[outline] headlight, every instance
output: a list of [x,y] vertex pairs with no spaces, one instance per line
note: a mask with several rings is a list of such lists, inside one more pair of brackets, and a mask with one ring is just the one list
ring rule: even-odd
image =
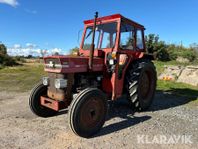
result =
[[49,77],[43,77],[42,79],[43,85],[47,86],[48,84],[49,86]]
[[58,89],[67,87],[67,80],[63,79],[56,79],[55,82],[55,87],[58,88]]
[[114,59],[110,59],[109,62],[110,65],[114,65],[115,64],[115,60]]

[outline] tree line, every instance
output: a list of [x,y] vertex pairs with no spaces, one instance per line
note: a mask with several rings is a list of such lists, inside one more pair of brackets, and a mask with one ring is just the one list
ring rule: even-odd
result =
[[7,49],[5,45],[4,44],[0,44],[0,68],[3,66],[13,66],[18,64],[15,59],[7,54]]
[[150,34],[145,37],[146,46],[149,53],[152,53],[156,55],[157,60],[164,61],[176,60],[176,59],[180,57],[188,59],[190,62],[195,61],[198,57],[198,44],[196,43],[191,44],[189,47],[185,47],[181,44],[182,45],[170,44],[169,44],[164,41],[160,40],[159,36],[154,34]]

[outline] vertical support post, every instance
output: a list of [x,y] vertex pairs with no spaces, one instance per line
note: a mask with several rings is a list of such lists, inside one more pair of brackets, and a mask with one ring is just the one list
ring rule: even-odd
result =
[[92,70],[93,60],[95,45],[94,43],[95,37],[96,24],[98,16],[98,12],[96,12],[95,15],[93,28],[92,41],[90,49],[91,47],[90,51],[89,60],[89,69]]

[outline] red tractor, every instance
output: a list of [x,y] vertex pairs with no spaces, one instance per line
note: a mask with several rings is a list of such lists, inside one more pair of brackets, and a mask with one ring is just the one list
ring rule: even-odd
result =
[[132,107],[140,111],[145,110],[150,106],[154,96],[156,87],[156,71],[152,61],[154,57],[146,51],[144,33],[145,27],[118,14],[98,18],[98,13],[96,13],[94,20],[88,20],[84,21],[85,26],[80,47],[76,55],[62,56],[49,56],[44,58],[45,67],[45,71],[48,72],[48,76],[43,78],[41,83],[37,84],[32,91],[29,100],[29,104],[32,112],[41,117],[47,117],[55,115],[61,110],[69,107],[69,123],[72,131],[82,137],[90,137],[99,131],[104,124],[107,111],[107,104],[108,100],[115,100],[124,95],[126,95]]

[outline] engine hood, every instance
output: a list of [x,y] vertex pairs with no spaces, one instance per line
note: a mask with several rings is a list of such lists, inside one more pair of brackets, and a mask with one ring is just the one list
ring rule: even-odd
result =
[[[89,57],[81,56],[47,56],[49,57],[44,57],[45,68],[44,68],[46,72],[64,73],[70,73],[83,72],[87,72],[88,70],[88,63]],[[103,69],[104,64],[104,60],[101,58],[95,58],[97,57],[93,58],[93,70],[91,71],[102,71]]]

